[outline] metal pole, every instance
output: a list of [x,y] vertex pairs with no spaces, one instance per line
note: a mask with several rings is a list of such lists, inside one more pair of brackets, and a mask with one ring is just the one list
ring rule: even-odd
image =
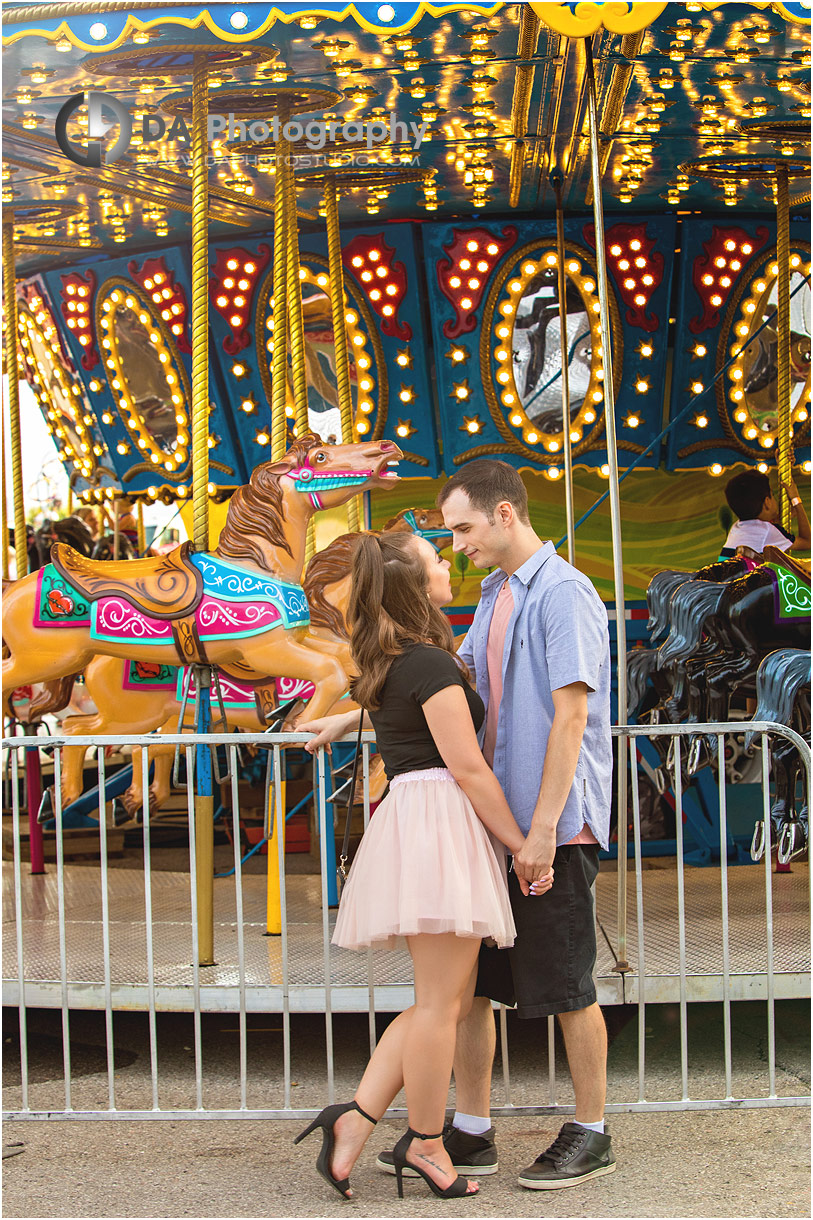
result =
[[563,451],[564,461],[568,562],[573,564],[575,560],[575,532],[573,502],[572,475],[571,427],[569,393],[569,347],[567,331],[567,319],[566,296],[567,284],[565,266],[564,221],[562,203],[563,174],[557,168],[550,176],[556,199],[557,251],[557,270],[559,305],[562,384]]
[[[354,442],[352,399],[349,372],[349,361],[346,328],[343,274],[338,209],[338,191],[335,176],[330,176],[327,180],[324,193],[329,267],[329,278],[338,405],[340,412],[343,443],[348,444]],[[348,529],[352,532],[360,531],[360,511],[359,496],[354,496],[347,504]]]
[[2,538],[1,542],[2,550],[2,578],[7,581],[10,577],[10,549],[7,512],[6,470],[5,445],[4,445],[2,460],[2,504],[0,508],[2,515]]
[[27,574],[28,566],[25,512],[24,506],[19,409],[19,383],[17,353],[17,338],[18,324],[13,225],[13,219],[4,221],[2,235],[3,276],[5,319],[5,343],[10,429],[12,492],[14,510],[16,578],[20,579]]
[[[788,484],[792,477],[794,453],[790,395],[791,391],[790,372],[790,265],[789,188],[787,166],[777,165],[777,176],[777,384],[778,412],[777,464],[780,481]],[[780,485],[778,496],[781,507],[781,524],[786,530],[790,528],[792,517],[790,498]]]
[[[208,79],[206,54],[196,54],[194,58],[192,98],[192,341],[193,347],[192,410],[193,462],[193,540],[196,551],[207,551],[209,547],[208,440],[209,393],[208,326],[208,183],[207,148]],[[211,755],[208,746],[198,746],[196,750],[195,785],[195,816],[198,952],[200,965],[214,965],[213,894],[213,797]],[[197,731],[205,733],[210,730],[209,697],[209,669],[195,666],[197,701]]]
[[[279,461],[287,450],[287,419],[286,412],[288,367],[287,344],[287,311],[286,306],[287,284],[287,270],[285,170],[284,163],[288,153],[287,143],[281,136],[276,145],[275,165],[274,261],[273,268],[273,330],[271,428],[271,461]],[[282,124],[286,115],[285,111],[279,115]]]
[[143,501],[138,498],[137,505],[137,538],[139,555],[144,556],[147,550],[145,538],[145,531],[143,515]]
[[[604,375],[605,423],[607,442],[617,637],[617,720],[619,725],[627,724],[627,693],[624,583],[615,417],[615,409],[609,307],[609,293],[607,276],[598,139],[598,128],[595,81],[591,40],[586,38],[587,95],[589,119],[597,270]],[[618,960],[613,970],[622,973],[630,969],[627,959],[627,932],[626,909],[627,881],[627,752],[621,747],[617,757],[617,831],[618,853]]]
[[113,516],[113,560],[119,559],[120,535],[120,507],[118,501],[114,501]]

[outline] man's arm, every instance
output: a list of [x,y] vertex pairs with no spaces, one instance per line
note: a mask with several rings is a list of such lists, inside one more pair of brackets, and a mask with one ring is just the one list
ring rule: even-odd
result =
[[550,873],[556,849],[556,836],[557,826],[573,783],[588,713],[587,699],[589,687],[585,682],[575,682],[553,691],[554,717],[548,739],[541,783],[530,830],[522,848],[514,857],[514,869],[519,877],[531,882]]

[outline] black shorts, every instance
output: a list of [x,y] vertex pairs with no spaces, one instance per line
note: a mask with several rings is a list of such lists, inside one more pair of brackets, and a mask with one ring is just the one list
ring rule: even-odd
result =
[[523,897],[515,873],[509,873],[509,893],[517,930],[516,941],[512,949],[481,948],[475,994],[517,1009],[520,1018],[533,1018],[585,1008],[597,1001],[593,975],[596,959],[596,935],[594,906],[591,887],[598,872],[598,845],[559,846],[554,857],[554,886],[547,893],[534,897]]

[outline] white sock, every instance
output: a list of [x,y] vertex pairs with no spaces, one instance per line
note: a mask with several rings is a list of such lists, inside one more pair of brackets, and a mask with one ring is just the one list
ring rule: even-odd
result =
[[483,1135],[492,1127],[490,1116],[485,1117],[467,1114],[456,1111],[453,1120],[453,1126],[458,1129],[466,1133],[474,1135]]
[[588,1130],[603,1134],[605,1129],[605,1124],[603,1118],[601,1121],[594,1123],[590,1123],[574,1120],[575,1124],[576,1125]]

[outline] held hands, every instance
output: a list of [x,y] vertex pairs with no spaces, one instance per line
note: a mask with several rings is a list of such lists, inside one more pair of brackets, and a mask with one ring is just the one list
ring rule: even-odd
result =
[[552,887],[554,878],[553,861],[556,849],[556,830],[553,826],[541,832],[536,831],[529,835],[520,849],[514,856],[514,868],[524,894],[526,884],[532,897],[546,892]]

